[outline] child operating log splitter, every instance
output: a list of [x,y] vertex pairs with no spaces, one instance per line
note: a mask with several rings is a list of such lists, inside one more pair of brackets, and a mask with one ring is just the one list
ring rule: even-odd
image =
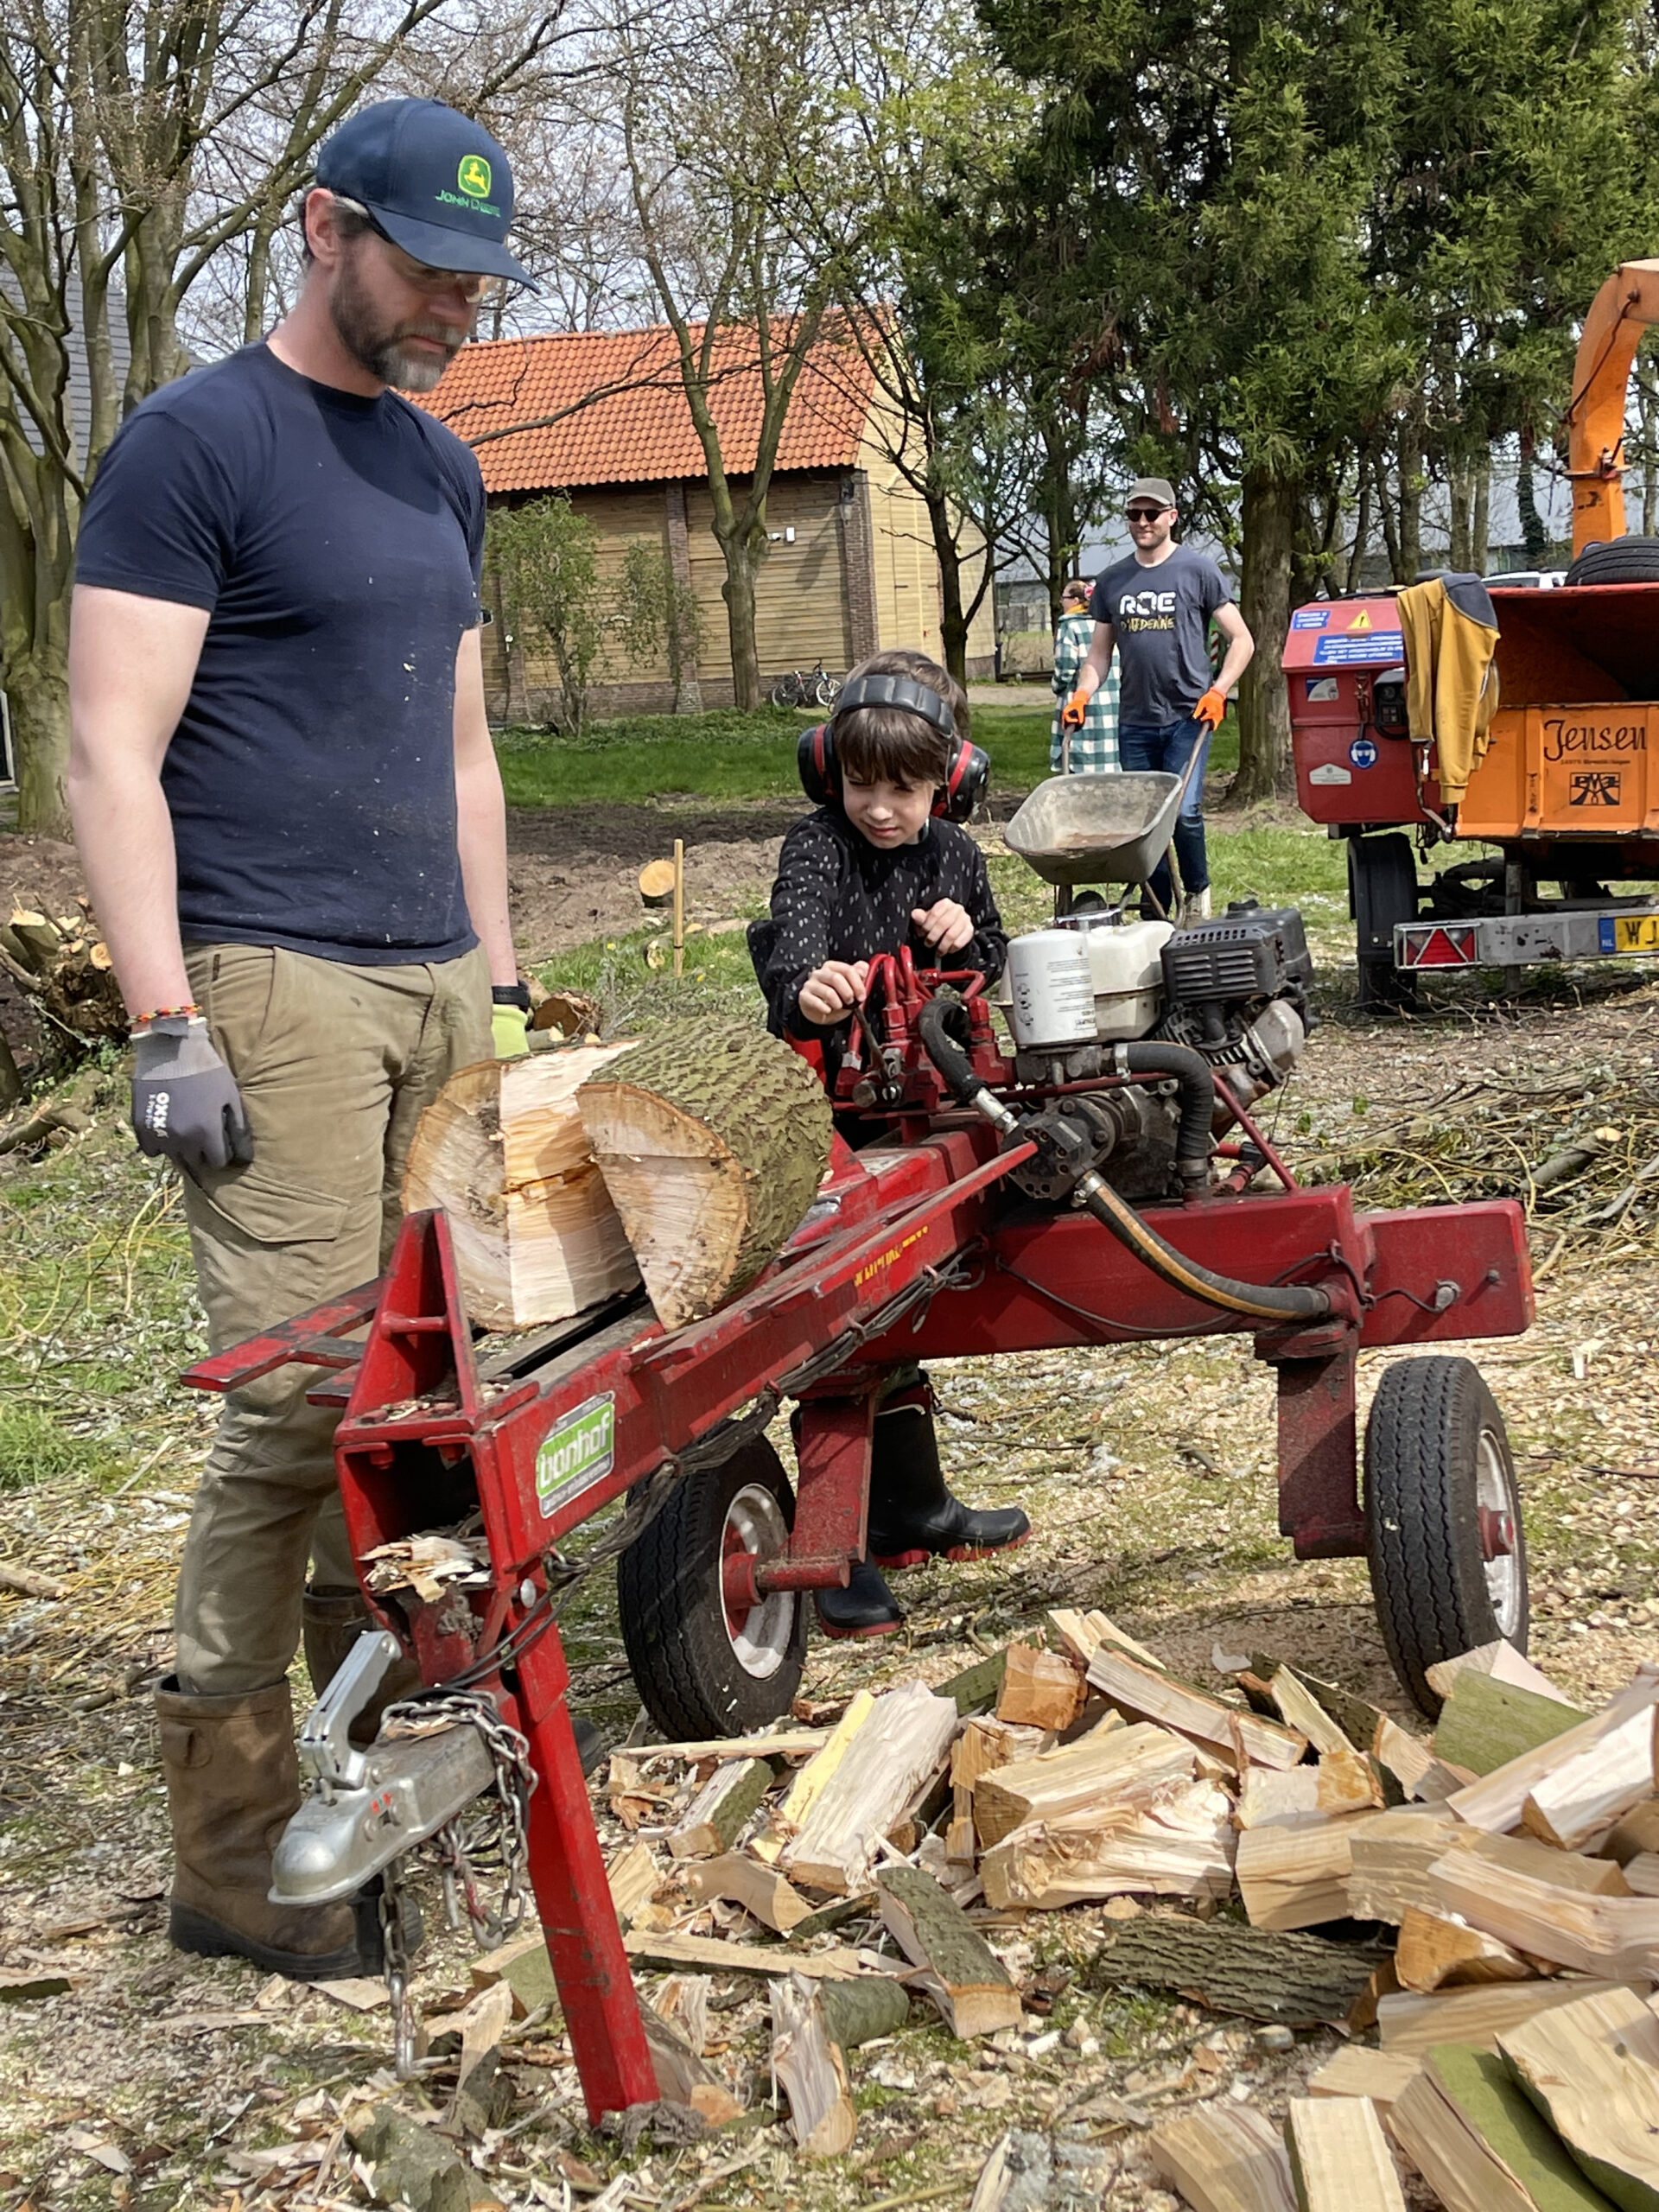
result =
[[[891,651],[873,656],[850,674],[830,722],[802,741],[802,778],[817,806],[785,836],[768,922],[754,925],[750,940],[772,1032],[803,1047],[832,1087],[855,1008],[864,1001],[871,958],[907,944],[920,967],[979,969],[994,982],[1005,963],[1006,938],[978,846],[959,824],[982,794],[988,764],[957,728],[964,695],[944,669],[918,651]],[[855,1566],[849,1587],[817,1592],[819,1622],[830,1637],[871,1637],[898,1629],[904,1617],[880,1570],[918,1566],[934,1555],[966,1560],[1022,1541],[1030,1526],[1021,1510],[972,1510],[947,1490],[939,1465],[931,1385],[912,1363],[888,1374],[874,1421],[867,1558]]]

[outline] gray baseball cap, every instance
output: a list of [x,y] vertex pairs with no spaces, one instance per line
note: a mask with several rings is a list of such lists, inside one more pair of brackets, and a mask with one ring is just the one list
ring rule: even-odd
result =
[[1135,480],[1130,486],[1126,501],[1126,506],[1139,499],[1154,501],[1162,508],[1173,508],[1178,505],[1173,486],[1167,480],[1157,477],[1142,477]]

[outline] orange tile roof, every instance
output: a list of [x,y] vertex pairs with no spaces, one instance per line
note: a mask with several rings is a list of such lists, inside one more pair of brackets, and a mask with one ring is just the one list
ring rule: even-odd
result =
[[[477,450],[486,490],[493,493],[705,477],[707,466],[685,397],[672,332],[660,325],[642,330],[550,335],[472,343],[454,359],[427,406]],[[873,375],[855,346],[822,334],[810,352],[791,397],[775,465],[784,471],[846,467],[855,461],[870,404]],[[715,335],[711,404],[728,471],[742,475],[753,469],[764,407],[754,328],[734,326]]]

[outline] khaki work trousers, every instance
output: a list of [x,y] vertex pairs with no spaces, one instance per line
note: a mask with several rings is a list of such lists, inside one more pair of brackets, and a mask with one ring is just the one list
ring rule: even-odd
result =
[[[401,1217],[400,1188],[407,1152],[419,1115],[457,1068],[491,1057],[492,1004],[487,961],[481,946],[447,963],[357,966],[270,947],[211,944],[186,948],[192,990],[245,1103],[255,1147],[252,1162],[184,1179],[184,1198],[200,1291],[215,1351],[372,1279],[385,1264]],[[184,1549],[175,1611],[176,1675],[187,1695],[245,1695],[282,1681],[298,1644],[308,1555],[317,1587],[356,1585],[338,1496],[332,1440],[338,1412],[305,1402],[319,1370],[289,1365],[229,1396],[195,1500]]]

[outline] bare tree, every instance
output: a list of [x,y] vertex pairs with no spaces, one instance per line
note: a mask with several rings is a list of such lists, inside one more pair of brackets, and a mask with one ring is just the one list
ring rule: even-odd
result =
[[22,827],[59,836],[67,830],[67,632],[76,527],[95,470],[125,410],[188,365],[181,322],[199,286],[210,338],[226,343],[259,334],[274,288],[281,296],[282,226],[321,137],[393,68],[441,56],[450,100],[479,109],[505,99],[516,73],[543,60],[562,36],[563,2],[493,18],[480,0],[378,0],[349,10],[343,0],[15,0],[0,18],[0,657],[17,746]]
[[871,432],[886,459],[923,501],[940,579],[942,656],[959,682],[965,680],[968,632],[1001,569],[1020,556],[1015,533],[1032,509],[1041,444],[1030,435],[1031,389],[1005,318],[1009,273],[989,264],[999,201],[1029,112],[1026,96],[987,61],[973,31],[912,0],[900,15],[860,3],[819,16],[822,128],[796,134],[780,212],[833,291],[842,375],[874,389]]
[[[644,40],[626,29],[616,46],[614,80],[621,156],[634,218],[633,247],[671,333],[680,377],[707,467],[715,538],[722,551],[734,703],[751,708],[763,696],[755,635],[755,580],[767,549],[766,504],[783,431],[801,371],[819,335],[828,289],[824,278],[778,219],[793,131],[804,126],[810,110],[814,14],[796,0],[772,9],[762,0],[709,0],[677,16],[677,35]],[[760,402],[753,453],[728,455],[715,401],[717,385],[737,375],[758,383]]]

